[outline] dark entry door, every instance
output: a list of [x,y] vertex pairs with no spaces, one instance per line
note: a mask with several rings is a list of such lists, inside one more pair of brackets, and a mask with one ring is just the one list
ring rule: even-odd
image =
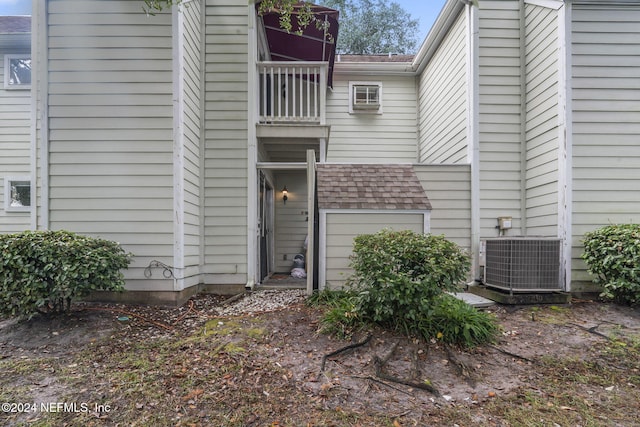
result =
[[271,264],[272,240],[273,236],[272,232],[273,228],[273,189],[265,178],[264,173],[260,172],[259,207],[259,268],[261,281],[268,277],[271,271]]

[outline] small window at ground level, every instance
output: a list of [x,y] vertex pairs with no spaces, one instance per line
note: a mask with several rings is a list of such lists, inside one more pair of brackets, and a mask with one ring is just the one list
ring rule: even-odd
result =
[[379,82],[349,82],[350,100],[349,113],[367,113],[382,114],[382,84]]
[[4,72],[4,85],[5,89],[29,89],[31,86],[31,57],[27,53],[22,55],[5,55]]
[[31,206],[31,183],[29,178],[17,178],[9,177],[5,179],[5,211],[29,211]]

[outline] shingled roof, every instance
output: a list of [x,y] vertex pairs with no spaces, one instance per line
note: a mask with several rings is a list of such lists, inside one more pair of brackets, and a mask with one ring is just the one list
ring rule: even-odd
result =
[[317,178],[318,208],[323,209],[361,209],[384,210],[431,210],[431,205],[411,165],[365,164],[317,164]]
[[31,33],[31,16],[0,16],[0,34]]

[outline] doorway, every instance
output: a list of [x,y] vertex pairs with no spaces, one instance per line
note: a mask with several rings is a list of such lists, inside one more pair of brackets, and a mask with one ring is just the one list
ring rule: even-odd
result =
[[257,235],[253,247],[257,251],[255,280],[257,284],[271,286],[276,281],[282,286],[306,289],[309,294],[317,284],[316,265],[318,222],[315,185],[315,158],[317,154],[315,150],[307,150],[307,162],[261,162],[258,166],[259,171],[257,183],[258,187],[257,208]]

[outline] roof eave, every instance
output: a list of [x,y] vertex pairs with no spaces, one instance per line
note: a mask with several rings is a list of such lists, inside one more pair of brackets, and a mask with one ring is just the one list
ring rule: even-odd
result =
[[336,61],[334,64],[334,74],[345,75],[400,75],[415,74],[410,62],[393,63],[387,62],[340,62]]

